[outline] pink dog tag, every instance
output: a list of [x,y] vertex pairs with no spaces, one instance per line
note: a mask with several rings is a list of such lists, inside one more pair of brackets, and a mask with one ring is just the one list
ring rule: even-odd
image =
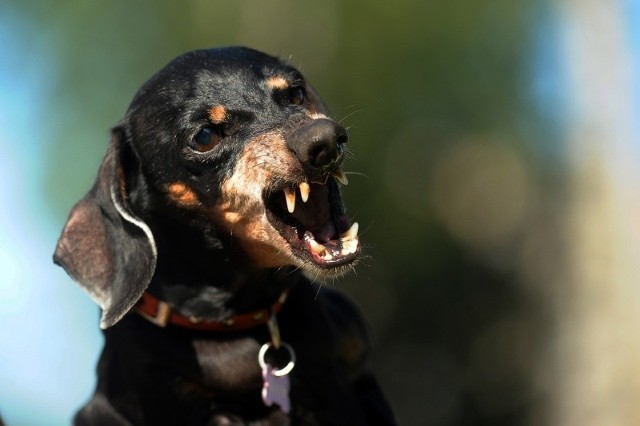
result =
[[274,404],[278,405],[284,413],[289,413],[291,406],[289,396],[290,384],[288,375],[277,376],[273,374],[274,369],[267,363],[262,370],[263,379],[262,398],[266,406],[270,406]]

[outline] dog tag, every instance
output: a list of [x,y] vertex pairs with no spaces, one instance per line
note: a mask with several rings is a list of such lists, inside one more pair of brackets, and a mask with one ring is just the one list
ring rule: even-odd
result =
[[284,413],[289,413],[291,406],[289,396],[290,384],[288,375],[275,376],[274,369],[267,363],[262,370],[263,379],[262,398],[266,406],[278,405]]

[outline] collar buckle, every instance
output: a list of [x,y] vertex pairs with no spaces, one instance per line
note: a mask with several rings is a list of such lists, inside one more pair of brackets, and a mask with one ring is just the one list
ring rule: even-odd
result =
[[138,309],[138,313],[147,320],[152,323],[160,327],[165,327],[168,323],[171,316],[171,309],[168,303],[162,301],[158,301],[157,309],[154,316],[144,311]]

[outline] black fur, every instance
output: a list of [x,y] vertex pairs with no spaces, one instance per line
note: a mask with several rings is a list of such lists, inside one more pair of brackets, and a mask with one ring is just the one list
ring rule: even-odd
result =
[[[112,141],[93,188],[73,209],[56,248],[54,260],[79,282],[102,308],[105,347],[98,365],[98,385],[94,396],[75,418],[77,425],[321,424],[335,425],[394,424],[393,415],[366,364],[370,349],[367,328],[357,309],[341,293],[314,285],[304,273],[319,279],[337,276],[356,262],[360,249],[356,239],[346,243],[340,237],[351,225],[344,212],[336,181],[347,139],[344,129],[328,117],[326,107],[296,69],[274,57],[246,48],[234,47],[191,52],[174,60],[141,87],[123,120],[112,131]],[[174,326],[158,327],[133,311],[145,290],[165,301],[181,315],[216,321],[270,306],[286,288],[291,292],[278,317],[282,338],[294,348],[298,361],[291,375],[291,413],[265,406],[260,397],[262,379],[256,356],[260,346],[271,339],[266,325],[243,331],[212,333]],[[295,215],[287,213],[282,192],[303,182],[311,184],[310,202],[297,202]],[[327,249],[319,254],[309,248],[309,238],[314,238]]]

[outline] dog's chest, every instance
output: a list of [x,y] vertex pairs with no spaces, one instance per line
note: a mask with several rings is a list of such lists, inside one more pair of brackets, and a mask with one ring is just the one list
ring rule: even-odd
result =
[[222,341],[200,340],[193,341],[193,345],[199,365],[200,365],[205,383],[210,384],[216,388],[224,387],[234,391],[241,391],[261,386],[262,382],[261,371],[258,362],[259,343],[250,338]]

